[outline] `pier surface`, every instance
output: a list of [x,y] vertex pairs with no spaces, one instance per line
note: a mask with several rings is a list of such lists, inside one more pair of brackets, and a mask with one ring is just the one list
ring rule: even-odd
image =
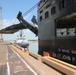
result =
[[0,75],[36,75],[36,73],[31,69],[33,68],[29,67],[29,65],[24,61],[23,60],[20,56],[9,47],[9,43],[1,42],[0,45]]
[[61,72],[53,68],[48,66],[41,62],[29,55],[29,54],[17,49],[18,48],[14,48],[12,49],[9,43],[5,42],[0,42],[0,75],[66,75]]

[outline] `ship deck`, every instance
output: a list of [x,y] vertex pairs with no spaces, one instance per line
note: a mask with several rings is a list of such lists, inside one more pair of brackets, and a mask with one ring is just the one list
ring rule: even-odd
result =
[[52,67],[47,65],[40,61],[39,61],[33,57],[28,54],[28,52],[25,52],[21,50],[19,50],[19,48],[12,46],[10,43],[6,42],[0,42],[0,75],[67,75],[62,72]]

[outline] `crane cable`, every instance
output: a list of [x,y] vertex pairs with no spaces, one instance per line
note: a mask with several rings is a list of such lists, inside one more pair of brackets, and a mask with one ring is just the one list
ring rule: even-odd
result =
[[28,14],[37,7],[39,2],[37,3],[31,8],[26,12],[22,15],[25,16]]

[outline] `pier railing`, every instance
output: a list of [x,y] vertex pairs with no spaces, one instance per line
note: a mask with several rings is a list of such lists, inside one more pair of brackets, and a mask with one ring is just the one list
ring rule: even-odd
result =
[[[72,65],[67,63],[54,58],[47,56],[42,57],[41,55],[33,53],[33,52],[28,51],[28,55],[32,56],[33,57],[39,61],[40,61],[50,66],[51,67],[52,67],[57,70],[59,70],[59,71],[64,73],[68,75],[76,75],[76,66]],[[23,51],[26,51],[21,47],[17,45],[13,44],[12,44],[13,47],[16,47]]]

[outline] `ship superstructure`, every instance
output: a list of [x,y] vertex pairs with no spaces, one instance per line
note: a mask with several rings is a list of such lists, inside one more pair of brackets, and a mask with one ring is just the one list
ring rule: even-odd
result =
[[50,55],[51,56],[55,58],[57,58],[66,62],[76,65],[76,45],[75,47],[76,43],[76,0],[41,0],[38,5],[38,31],[39,47],[39,51],[38,53],[42,55],[43,55],[44,50],[45,51],[49,53]]

